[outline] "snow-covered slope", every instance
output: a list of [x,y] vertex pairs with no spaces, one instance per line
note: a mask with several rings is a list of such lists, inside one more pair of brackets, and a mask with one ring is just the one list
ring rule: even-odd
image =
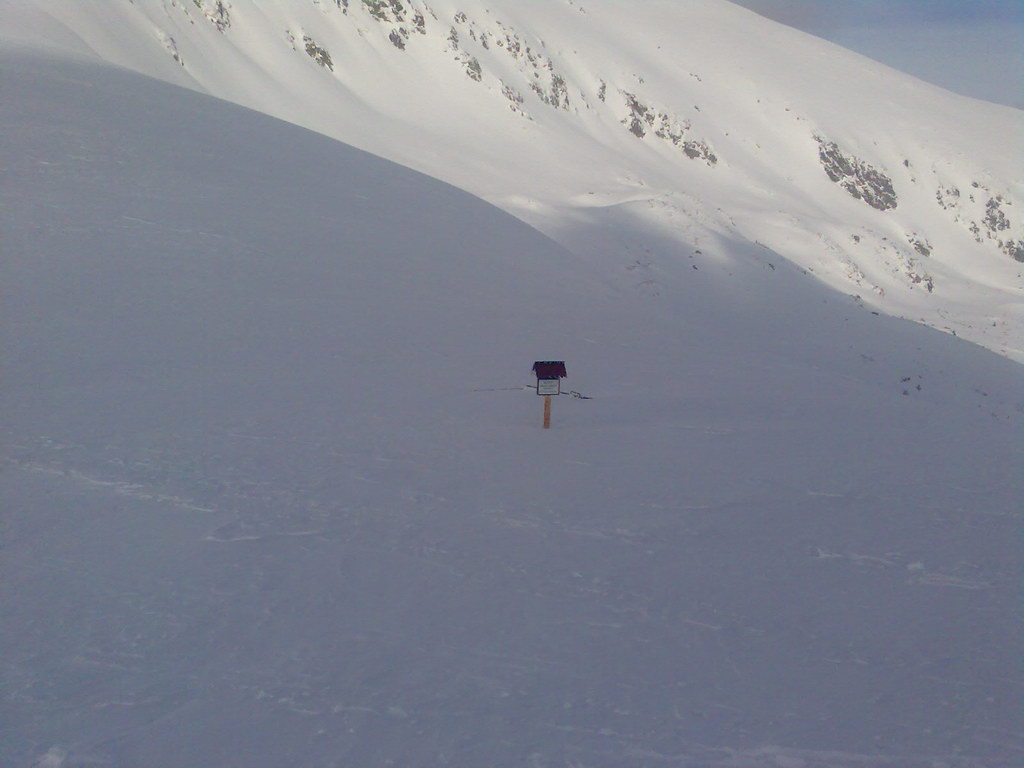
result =
[[489,200],[649,293],[667,294],[661,275],[690,264],[716,269],[734,257],[724,243],[756,243],[765,263],[786,260],[876,309],[944,329],[1020,360],[1024,354],[1021,329],[1024,246],[1024,158],[1020,150],[1024,116],[1019,111],[961,98],[720,0],[655,1],[615,0],[434,0],[107,0],[102,3],[5,0],[4,33],[16,39],[37,36],[94,52],[104,59],[295,122],[454,184]]
[[[0,765],[143,768],[388,766],[844,768],[1006,768],[1023,749],[1019,716],[1021,421],[1018,364],[919,325],[872,313],[726,229],[702,229],[706,259],[637,253],[632,266],[564,249],[510,216],[459,190],[283,122],[91,60],[67,60],[38,42],[0,57],[2,419],[5,460],[0,531]],[[539,398],[524,386],[533,359],[566,359],[567,386],[593,398],[557,397],[552,430],[541,430]],[[612,238],[637,225],[633,207],[614,204],[600,222]],[[202,15],[203,34],[222,34]]]

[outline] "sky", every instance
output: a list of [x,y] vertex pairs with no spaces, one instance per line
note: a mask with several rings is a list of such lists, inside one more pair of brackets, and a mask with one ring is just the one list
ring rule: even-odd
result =
[[1024,0],[731,0],[765,16],[823,38],[958,93],[1024,109]]

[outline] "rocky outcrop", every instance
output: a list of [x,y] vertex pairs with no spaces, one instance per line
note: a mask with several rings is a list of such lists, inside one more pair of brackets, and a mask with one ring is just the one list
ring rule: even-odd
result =
[[163,44],[165,49],[176,63],[184,67],[185,63],[174,38],[165,33],[160,33],[160,39]]
[[1020,262],[1024,262],[1024,238],[1019,236],[1024,229],[1019,222],[1015,222],[1009,210],[1014,205],[1007,195],[993,191],[985,184],[974,180],[965,194],[955,186],[940,185],[936,193],[937,204],[952,215],[954,220],[964,225],[978,243],[992,242],[1001,252]]
[[[687,135],[691,129],[691,123],[664,112],[658,111],[641,103],[635,94],[622,91],[628,113],[621,121],[635,137],[643,138],[649,133],[679,149],[690,159],[700,159],[710,166],[717,164],[718,158],[704,140],[691,138]],[[599,91],[599,97],[603,102],[603,93]]]
[[912,248],[920,255],[928,258],[932,252],[932,247],[930,243],[927,239],[920,236],[916,233],[915,233],[908,236],[908,241]]
[[334,68],[333,62],[328,51],[317,44],[309,35],[303,37],[304,48],[307,54],[317,63],[323,67],[333,72]]
[[828,177],[847,191],[854,198],[862,200],[875,209],[882,211],[896,209],[898,201],[891,179],[880,171],[858,158],[843,153],[837,144],[817,135],[816,140],[819,145],[819,160]]
[[213,3],[208,0],[193,0],[194,4],[202,13],[204,17],[216,27],[219,31],[223,33],[231,26],[231,22],[229,6],[224,0],[215,0]]
[[[426,35],[426,19],[423,11],[413,6],[410,0],[362,0],[362,5],[372,19],[383,25],[387,32],[387,38],[398,50],[405,50],[407,43],[414,34]],[[347,10],[348,4],[346,0],[343,10]]]
[[1010,234],[1013,228],[1013,224],[1005,209],[1013,204],[1002,195],[998,194],[989,198],[985,204],[985,214],[981,223],[981,229],[984,233],[986,238],[994,241],[999,249],[1019,262],[1024,262],[1024,239],[1014,239]]

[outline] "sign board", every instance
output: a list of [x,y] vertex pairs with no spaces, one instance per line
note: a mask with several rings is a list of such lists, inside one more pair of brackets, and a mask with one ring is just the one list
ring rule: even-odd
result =
[[550,428],[551,414],[551,396],[560,395],[560,380],[567,376],[566,369],[564,361],[536,361],[532,369],[537,378],[537,394],[544,397],[544,418],[543,425],[544,429]]
[[537,391],[538,395],[543,395],[547,396],[560,394],[560,379],[556,378],[551,379],[538,379],[537,386]]

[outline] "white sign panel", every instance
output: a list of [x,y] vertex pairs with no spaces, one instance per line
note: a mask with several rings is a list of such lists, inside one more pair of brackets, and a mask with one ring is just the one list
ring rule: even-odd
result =
[[556,395],[560,394],[560,379],[538,379],[537,390],[538,395]]

